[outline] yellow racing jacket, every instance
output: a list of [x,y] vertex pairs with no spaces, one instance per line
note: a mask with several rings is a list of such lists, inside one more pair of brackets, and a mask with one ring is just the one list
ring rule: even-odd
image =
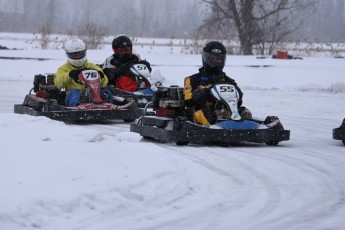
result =
[[[84,65],[80,67],[76,67],[71,64],[68,62],[58,68],[54,81],[55,86],[59,89],[65,88],[67,94],[73,89],[78,89],[82,91],[86,87],[76,82],[71,78],[69,77],[69,73],[71,70],[78,69],[83,69],[88,68],[103,72],[101,68],[95,64],[86,61]],[[107,86],[108,80],[107,76],[104,73],[104,78],[101,79],[101,88],[105,88]]]

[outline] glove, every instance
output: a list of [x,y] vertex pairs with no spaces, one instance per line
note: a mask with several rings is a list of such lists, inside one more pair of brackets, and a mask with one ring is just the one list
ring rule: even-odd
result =
[[195,104],[205,104],[206,101],[209,97],[210,99],[210,89],[208,88],[199,88],[201,89],[197,89],[193,91],[192,95],[192,99]]
[[151,66],[149,62],[145,60],[141,60],[139,63],[146,65],[150,72],[152,72],[152,70]]
[[102,71],[98,71],[99,74],[101,79],[105,78],[104,77],[104,73]]
[[82,70],[73,69],[75,70],[71,70],[69,73],[69,77],[76,81],[78,80],[78,76],[81,71]]

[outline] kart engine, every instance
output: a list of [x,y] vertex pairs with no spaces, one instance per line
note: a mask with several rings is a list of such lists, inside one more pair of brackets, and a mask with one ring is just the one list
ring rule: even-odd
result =
[[47,91],[51,91],[56,90],[56,88],[54,84],[54,80],[55,74],[39,74],[34,76],[34,80],[33,83],[34,87],[33,89],[35,93],[41,89],[43,89]]
[[183,88],[178,87],[179,86],[174,86],[166,87],[158,87],[158,89],[153,95],[153,110],[156,111],[156,115],[158,116],[169,117],[174,117],[182,115],[184,110],[184,101]]

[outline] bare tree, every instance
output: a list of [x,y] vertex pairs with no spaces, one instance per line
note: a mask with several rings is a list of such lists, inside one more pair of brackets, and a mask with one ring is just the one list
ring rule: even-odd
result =
[[39,31],[40,37],[40,44],[42,49],[47,49],[49,44],[49,38],[52,32],[51,26],[52,25],[47,23],[47,24],[42,26]]
[[86,44],[88,49],[94,49],[101,48],[98,46],[100,46],[105,36],[103,28],[92,22],[90,23],[85,25],[85,27],[79,31],[79,36]]
[[307,10],[313,9],[318,0],[235,0],[202,0],[209,5],[211,11],[210,17],[205,20],[199,30],[213,33],[221,38],[228,39],[237,36],[241,45],[241,53],[245,55],[253,55],[253,47],[255,44],[259,45],[260,51],[264,52],[268,43],[269,45],[269,52],[272,52],[275,45],[297,29],[307,14]]

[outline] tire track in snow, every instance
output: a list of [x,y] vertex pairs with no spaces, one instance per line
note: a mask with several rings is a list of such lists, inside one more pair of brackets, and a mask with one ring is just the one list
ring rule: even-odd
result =
[[[334,173],[336,166],[338,172],[341,171],[345,172],[343,168],[344,160],[339,162],[329,157],[323,155],[319,155],[311,150],[307,150],[304,154],[293,155],[294,150],[290,155],[266,155],[265,157],[277,160],[286,165],[285,169],[291,168],[291,170],[287,172],[296,173],[298,170],[303,177],[301,181],[290,182],[289,186],[301,187],[299,189],[293,190],[291,188],[290,195],[292,197],[305,196],[304,202],[295,206],[289,211],[283,212],[278,216],[264,221],[263,226],[269,226],[273,225],[276,228],[280,228],[288,226],[292,229],[304,229],[314,227],[316,222],[324,222],[328,219],[333,217],[336,212],[343,213],[338,215],[340,216],[345,214],[345,191],[344,180]],[[329,194],[333,194],[334,196],[329,197]],[[307,188],[312,186],[312,190]],[[311,192],[307,194],[308,190]]]
[[[250,213],[260,213],[260,215],[264,215],[276,206],[280,199],[279,192],[264,176],[258,176],[256,171],[254,171],[244,164],[233,158],[229,158],[226,149],[217,147],[217,150],[213,150],[216,148],[207,148],[207,155],[203,155],[200,153],[196,153],[190,149],[182,149],[179,147],[167,147],[172,152],[180,157],[187,159],[204,168],[208,173],[217,175],[222,178],[219,182],[226,181],[229,188],[237,187],[238,191],[229,189],[226,195],[233,198],[232,202],[224,202],[225,198],[222,190],[217,191],[217,188],[221,188],[225,185],[221,183],[216,184],[214,194],[208,194],[208,200],[215,200],[215,203],[210,203],[202,210],[197,210],[196,213],[207,213],[208,219],[208,223],[202,223],[210,228],[216,224],[218,226],[223,226],[219,223],[224,222],[224,229],[237,224],[227,225],[234,221],[236,224],[238,221],[236,214],[236,210],[246,209],[250,207],[254,201],[252,198],[256,188],[251,188],[250,181],[254,179],[258,181],[260,187],[264,187],[268,198],[262,205],[262,207],[254,207],[258,210],[251,210]],[[236,176],[236,174],[231,168],[238,164],[242,164],[240,168],[245,169],[241,174],[242,176]],[[220,167],[219,161],[228,163],[228,167]],[[219,201],[213,197],[223,197],[223,201]],[[247,220],[251,217],[246,216],[241,218]],[[210,161],[210,156],[218,158]],[[194,218],[190,214],[186,213],[190,218]],[[242,174],[248,174],[244,178]],[[205,187],[209,186],[206,184],[201,187]],[[251,214],[255,216],[259,214]],[[173,220],[170,222],[177,221],[178,220]],[[195,148],[196,151],[199,148]],[[213,160],[217,160],[214,163]],[[209,183],[207,180],[205,183]]]
[[[223,223],[227,227],[232,227],[236,226],[237,229],[246,228],[252,222],[262,218],[267,215],[275,209],[279,203],[281,198],[280,192],[270,178],[257,170],[255,170],[252,166],[238,158],[237,155],[232,154],[224,149],[220,147],[220,151],[213,148],[211,148],[208,154],[216,155],[220,157],[225,162],[229,162],[227,163],[231,166],[237,165],[236,170],[232,170],[227,174],[238,174],[239,169],[241,173],[242,187],[242,191],[248,191],[246,196],[247,200],[237,209],[248,209],[245,216],[241,216],[242,221],[237,220],[229,225],[228,223]],[[233,207],[229,207],[229,209],[223,211],[227,211],[231,216],[233,212]],[[257,206],[258,202],[256,200],[259,198],[264,201],[259,204],[262,206]],[[241,223],[241,222],[246,223],[243,227]],[[252,146],[256,147],[260,148],[260,146]],[[260,192],[260,196],[258,196],[258,192]],[[255,207],[252,205],[255,204]]]
[[[219,216],[225,216],[229,223],[223,223],[224,227],[232,227],[236,226],[237,229],[247,229],[249,226],[256,229],[297,229],[315,227],[314,222],[321,222],[333,218],[335,212],[339,212],[338,216],[345,214],[345,192],[344,179],[339,176],[335,172],[343,171],[344,158],[337,155],[339,159],[333,159],[333,156],[318,155],[312,151],[308,150],[303,154],[293,155],[294,150],[291,151],[291,155],[277,153],[276,148],[269,147],[265,148],[258,146],[259,150],[259,154],[248,151],[247,147],[235,149],[241,153],[235,154],[223,148],[206,148],[209,155],[216,156],[229,163],[229,167],[236,164],[250,175],[243,176],[232,181],[241,181],[241,185],[246,186],[249,190],[258,191],[265,194],[267,198],[261,207],[256,207],[255,213],[250,210],[248,216],[241,216],[242,221],[236,220],[230,224],[231,216],[234,211],[232,206],[225,207],[224,213]],[[224,172],[225,168],[218,169],[219,164],[212,165],[212,157],[201,154],[195,151],[198,147],[186,149],[179,147],[174,147],[167,145],[169,150],[181,157],[186,158],[208,169],[212,172],[230,178],[234,178],[230,171]],[[277,181],[272,174],[271,168],[267,169],[252,165],[241,160],[243,154],[247,157],[254,157],[259,161],[264,161],[266,166],[268,161],[282,172],[287,181]],[[258,181],[254,188],[249,184],[250,180]],[[241,207],[246,208],[251,208],[250,200]],[[333,190],[334,197],[327,197],[331,190]],[[305,202],[301,203],[302,197],[306,197]],[[241,224],[243,220],[247,224]],[[206,152],[204,147],[202,152]],[[294,197],[300,197],[295,200]],[[218,226],[221,226],[218,221]]]

